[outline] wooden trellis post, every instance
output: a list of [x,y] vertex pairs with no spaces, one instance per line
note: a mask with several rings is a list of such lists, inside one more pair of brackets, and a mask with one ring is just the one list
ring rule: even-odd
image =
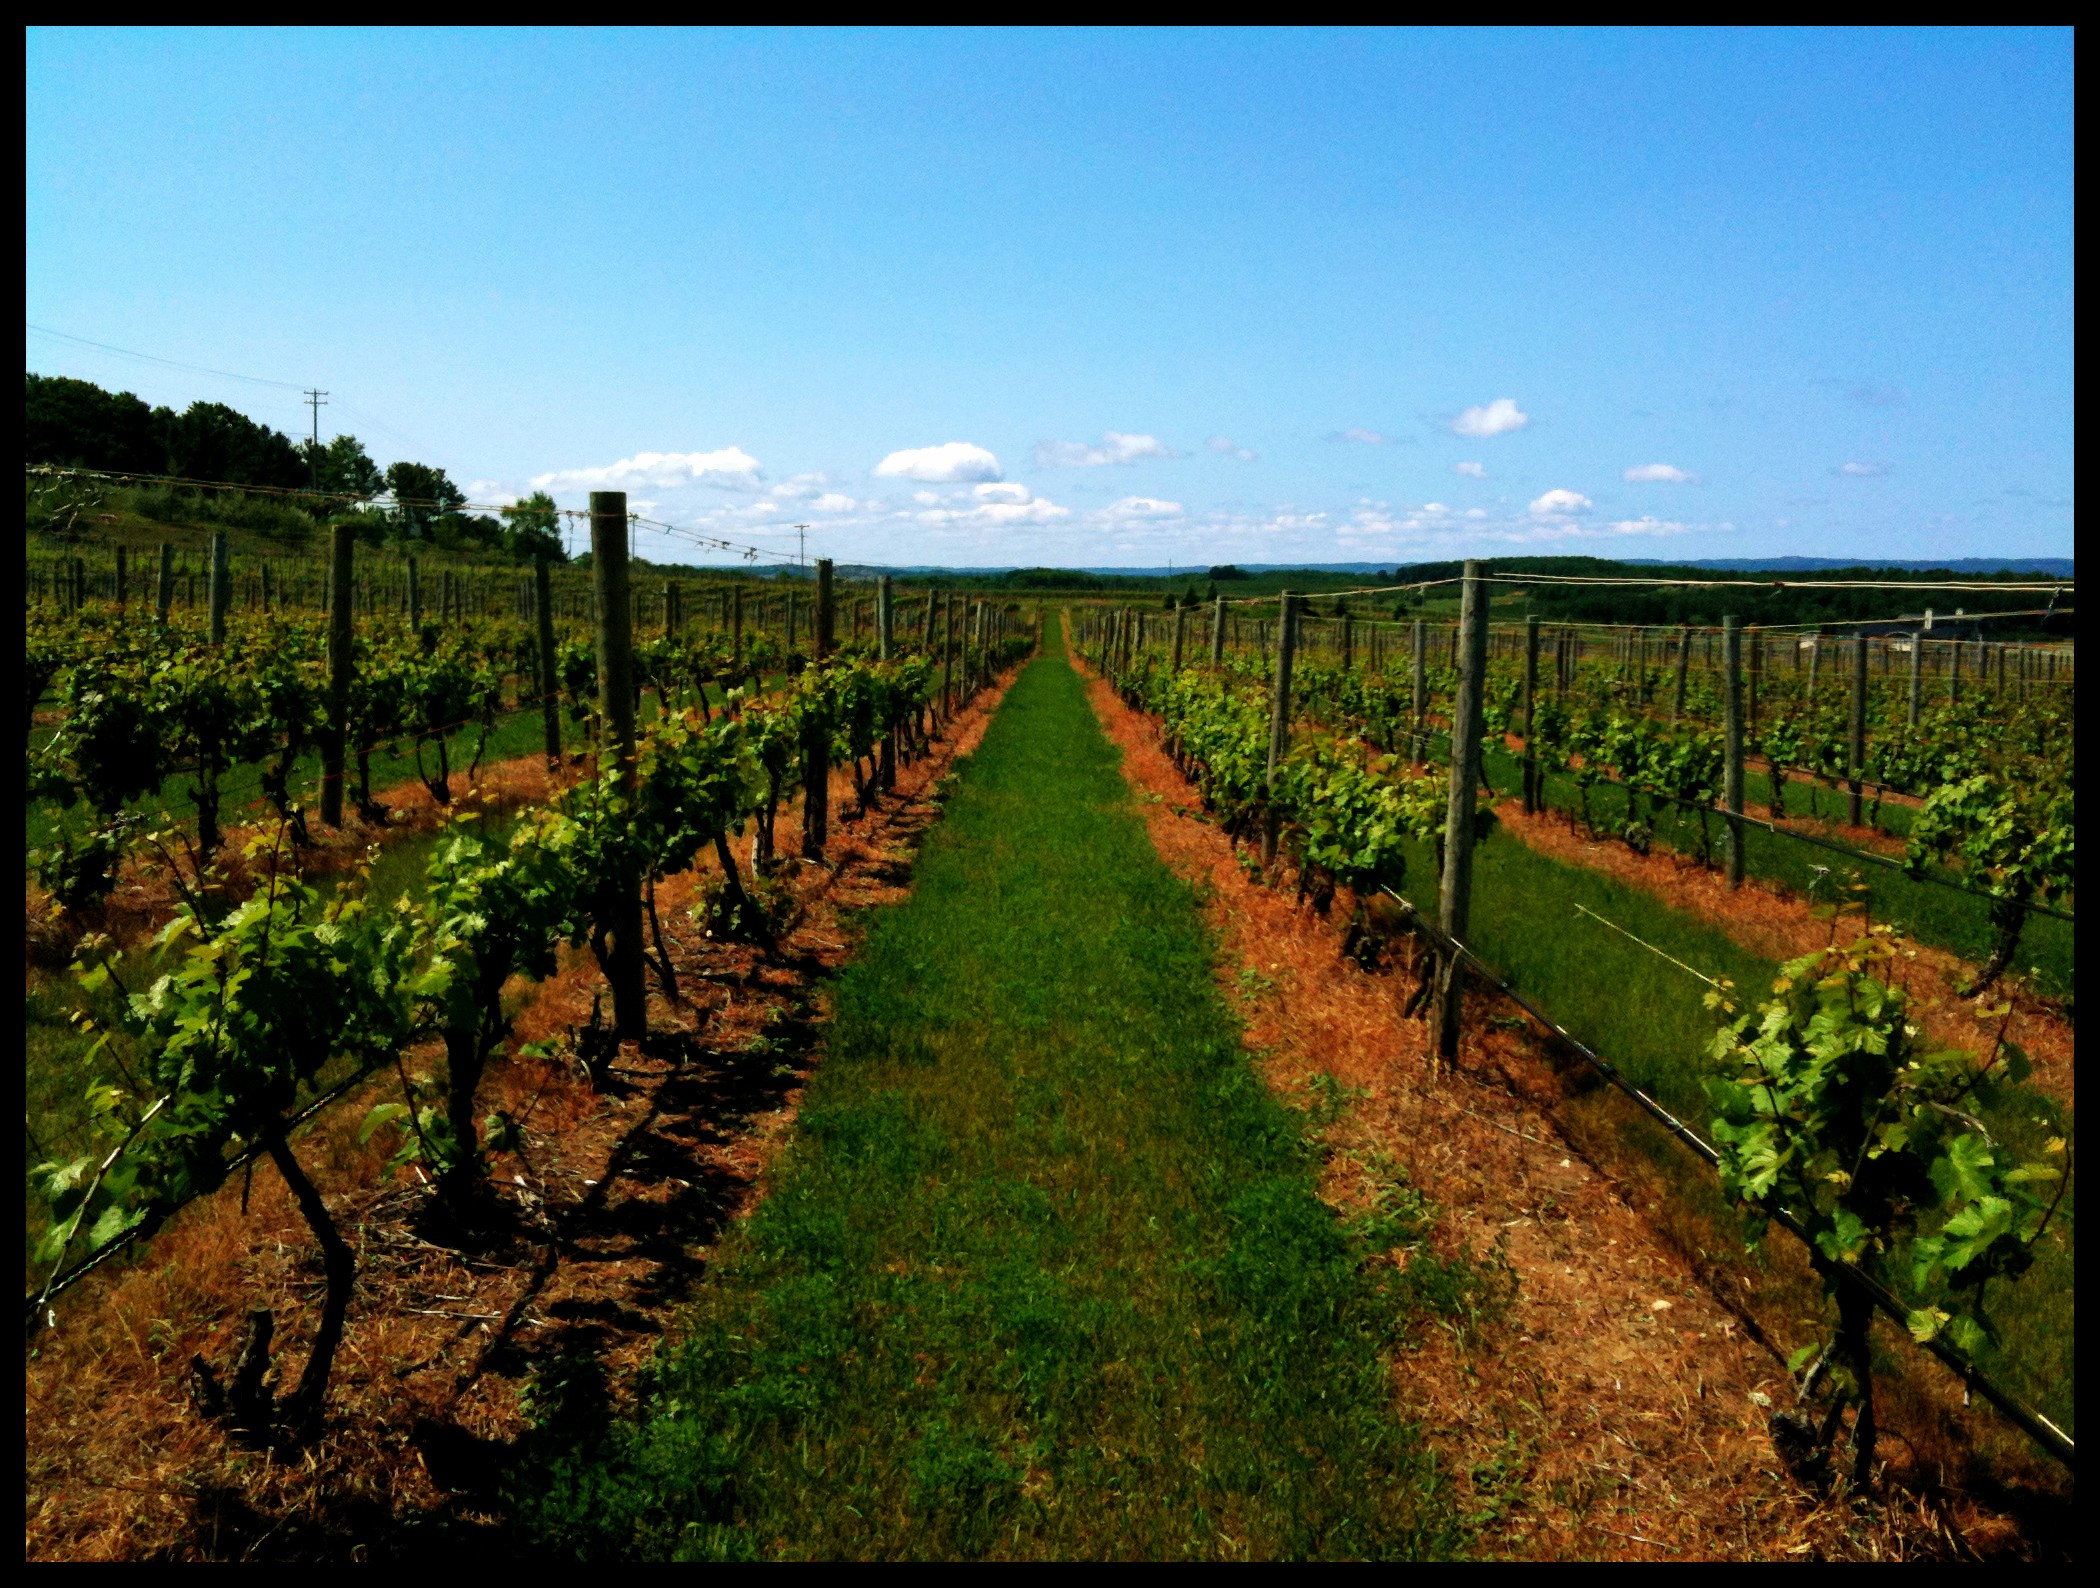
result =
[[[625,492],[591,492],[590,513],[600,710],[605,722],[604,752],[611,752],[622,786],[632,795],[638,775],[632,653],[632,595],[629,578],[629,527]],[[641,879],[630,864],[616,862],[614,872],[601,880],[608,903],[608,979],[611,984],[615,1030],[621,1039],[640,1039],[646,1034],[647,1018],[643,973]]]
[[1275,801],[1275,790],[1278,767],[1288,753],[1290,732],[1290,688],[1297,634],[1297,598],[1287,590],[1281,593],[1277,658],[1273,681],[1272,712],[1266,771],[1267,797],[1263,835],[1263,860],[1265,865],[1274,864],[1280,821]]
[[[1469,931],[1476,791],[1479,780],[1484,716],[1488,590],[1484,563],[1470,560],[1464,564],[1460,622],[1456,630],[1458,674],[1452,721],[1452,758],[1446,822],[1444,866],[1439,891],[1439,924],[1447,939],[1463,945]],[[1449,1061],[1457,1057],[1461,1025],[1463,972],[1456,954],[1442,953],[1436,1001],[1436,1046],[1441,1057]]]
[[1745,829],[1741,819],[1744,799],[1744,753],[1740,619],[1730,614],[1723,619],[1724,716],[1724,806],[1728,817],[1727,878],[1730,888],[1740,888],[1743,882]]

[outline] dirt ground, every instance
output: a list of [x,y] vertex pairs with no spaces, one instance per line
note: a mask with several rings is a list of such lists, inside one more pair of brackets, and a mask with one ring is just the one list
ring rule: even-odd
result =
[[[851,772],[836,772],[827,862],[787,866],[793,921],[776,956],[707,940],[688,910],[705,879],[688,873],[657,889],[680,997],[650,981],[650,1042],[622,1047],[602,1090],[586,1085],[572,1059],[576,1029],[590,1024],[601,978],[586,951],[535,988],[519,982],[514,1044],[568,1037],[561,1059],[499,1058],[479,1092],[483,1107],[508,1111],[524,1125],[524,1151],[492,1158],[493,1199],[481,1227],[466,1233],[436,1228],[418,1169],[383,1180],[388,1139],[357,1140],[368,1106],[400,1091],[390,1076],[342,1100],[296,1140],[296,1149],[358,1256],[359,1272],[322,1441],[297,1455],[245,1447],[191,1407],[192,1353],[227,1371],[252,1306],[271,1306],[278,1320],[276,1383],[289,1387],[319,1314],[319,1257],[279,1177],[267,1167],[184,1209],[137,1257],[67,1293],[26,1351],[26,1558],[373,1560],[495,1548],[493,1489],[502,1447],[526,1425],[522,1398],[542,1370],[593,1375],[616,1400],[702,1274],[724,1229],[754,1201],[817,1057],[827,976],[852,952],[858,912],[904,897],[918,839],[938,815],[939,779],[981,738],[1004,682],[963,712],[872,813],[854,821]],[[489,781],[504,801],[536,796],[530,770],[494,768]],[[437,1066],[434,1049],[405,1056],[407,1073]],[[783,810],[779,831],[786,848],[800,815]],[[392,832],[427,826],[412,812]]]
[[1503,1257],[1517,1282],[1509,1316],[1472,1335],[1460,1328],[1404,1354],[1396,1364],[1395,1396],[1445,1456],[1491,1549],[1522,1559],[1932,1559],[1968,1553],[1954,1526],[1926,1501],[1898,1498],[1862,1511],[1817,1501],[1784,1471],[1767,1432],[1767,1407],[1792,1404],[1789,1375],[1627,1201],[1628,1191],[1570,1147],[1546,1112],[1497,1083],[1525,1061],[1479,1011],[1470,1011],[1455,1073],[1431,1065],[1425,1024],[1401,1018],[1402,977],[1374,977],[1340,955],[1338,927],[1251,876],[1222,830],[1199,816],[1197,793],[1161,749],[1153,726],[1094,678],[1089,688],[1167,865],[1196,884],[1223,949],[1219,980],[1249,1020],[1249,1039],[1274,1086],[1302,1103],[1338,1081],[1355,1101],[1330,1134],[1329,1193],[1339,1205],[1359,1199],[1376,1168],[1395,1162],[1444,1210],[1444,1240]]

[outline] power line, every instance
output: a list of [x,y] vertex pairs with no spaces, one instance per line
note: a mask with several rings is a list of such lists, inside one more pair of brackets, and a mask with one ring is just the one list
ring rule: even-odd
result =
[[25,322],[26,329],[34,333],[159,365],[272,387],[302,392],[307,390],[291,383],[200,366],[115,346]]

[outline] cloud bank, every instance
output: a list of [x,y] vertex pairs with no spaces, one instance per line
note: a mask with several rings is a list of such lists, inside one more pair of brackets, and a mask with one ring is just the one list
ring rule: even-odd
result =
[[1042,441],[1035,444],[1034,457],[1039,466],[1064,467],[1085,467],[1121,464],[1149,458],[1172,458],[1180,456],[1151,434],[1104,431],[1100,447],[1072,441]]
[[762,476],[760,463],[740,447],[732,446],[713,451],[681,453],[643,452],[604,466],[553,471],[533,477],[530,483],[538,490],[631,489],[641,487],[664,489],[703,484],[726,489],[754,489]]
[[1622,480],[1632,483],[1696,483],[1698,476],[1668,464],[1654,463],[1645,465],[1627,467],[1622,473]]

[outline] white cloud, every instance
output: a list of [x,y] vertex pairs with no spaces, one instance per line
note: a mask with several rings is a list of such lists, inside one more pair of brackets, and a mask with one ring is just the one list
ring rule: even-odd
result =
[[767,493],[771,497],[782,500],[813,500],[825,493],[830,483],[827,476],[820,472],[796,474],[770,487]]
[[836,492],[824,492],[809,502],[810,508],[814,511],[828,513],[842,513],[856,511],[861,505],[851,496]]
[[1488,475],[1483,463],[1471,461],[1463,461],[1454,465],[1454,472],[1466,476],[1477,479],[1485,479]]
[[939,445],[893,452],[879,462],[872,472],[878,477],[904,478],[934,483],[956,483],[999,480],[1003,472],[997,458],[986,449],[966,442],[950,442]]
[[534,477],[530,483],[539,490],[628,489],[643,486],[661,489],[706,484],[727,489],[754,489],[762,476],[760,463],[741,448],[733,446],[712,451],[683,453],[643,452],[606,466],[554,471]]
[[1099,447],[1071,441],[1044,441],[1037,443],[1033,453],[1039,466],[1080,467],[1120,464],[1148,458],[1171,458],[1179,456],[1153,435],[1105,431]]
[[501,482],[490,480],[474,480],[469,482],[465,489],[470,502],[479,506],[509,506],[521,500],[519,494],[505,488]]
[[1614,521],[1608,527],[1612,533],[1623,535],[1643,535],[1656,536],[1682,534],[1691,532],[1691,526],[1679,521],[1660,520],[1651,516],[1644,516],[1638,519]]
[[1101,518],[1113,522],[1150,521],[1183,517],[1184,507],[1179,502],[1136,496],[1127,496],[1113,503],[1101,512]]
[[1875,477],[1884,475],[1888,472],[1887,464],[1855,461],[1847,461],[1838,466],[1833,472],[1840,476],[1849,477]]
[[1378,445],[1390,444],[1391,438],[1375,430],[1361,427],[1352,427],[1340,432],[1340,439],[1361,444]]
[[1212,436],[1207,444],[1211,452],[1243,461],[1255,461],[1257,456],[1253,451],[1239,445],[1231,438],[1223,436]]
[[[974,506],[934,507],[915,515],[918,523],[933,526],[990,528],[1050,524],[1071,516],[1071,509],[1034,495],[1024,487],[1010,484],[979,485],[973,493]],[[915,493],[921,501],[930,493]]]
[[1485,405],[1466,408],[1453,421],[1451,427],[1456,434],[1472,437],[1490,437],[1523,428],[1529,421],[1529,415],[1520,410],[1513,398],[1502,397]]
[[1444,515],[1449,513],[1449,508],[1444,504],[1432,502],[1423,505],[1420,511],[1426,515]]
[[1579,512],[1587,509],[1593,505],[1588,498],[1572,490],[1564,488],[1553,488],[1530,502],[1528,510],[1535,515],[1552,515]]
[[1697,483],[1698,476],[1668,464],[1654,463],[1645,465],[1628,467],[1622,473],[1622,480],[1631,483]]

